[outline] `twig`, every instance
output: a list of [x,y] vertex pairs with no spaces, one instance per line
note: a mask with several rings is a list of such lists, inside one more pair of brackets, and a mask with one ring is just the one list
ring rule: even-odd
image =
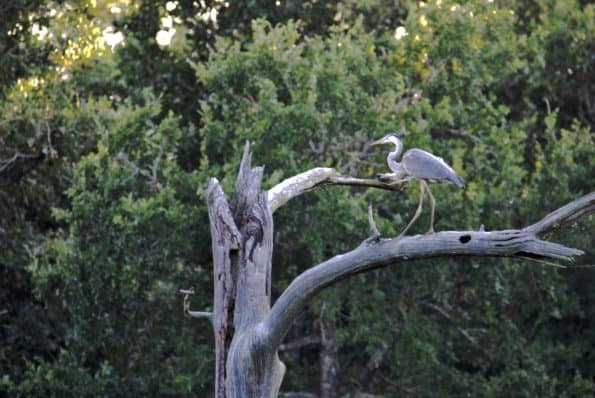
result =
[[527,256],[518,256],[520,257],[529,260],[533,261],[550,266],[559,268],[563,268],[564,269],[569,267],[563,265],[547,261],[543,260],[544,259],[539,259]]
[[159,152],[157,156],[152,165],[151,170],[152,174],[151,175],[151,186],[154,187],[157,183],[157,175],[159,167],[159,164],[161,160],[162,156],[164,152],[164,147],[163,143],[160,147]]
[[459,130],[451,128],[448,128],[444,130],[444,131],[449,134],[466,139],[468,139],[474,142],[474,143],[483,144],[483,143],[479,137],[473,135],[467,131],[465,130]]
[[53,148],[52,141],[51,133],[51,129],[50,125],[46,121],[46,131],[48,146],[48,151],[49,159],[55,159],[57,155],[57,151]]
[[380,375],[383,380],[390,385],[405,393],[414,395],[418,396],[420,394],[419,393],[416,388],[410,387],[405,387],[389,379],[385,376],[384,375]]
[[0,166],[0,173],[1,173],[9,167],[19,159],[29,159],[36,158],[40,156],[39,154],[32,155],[24,154],[20,152],[17,151],[11,158],[6,160],[2,161],[2,166]]
[[180,289],[179,292],[184,294],[183,309],[186,316],[193,318],[204,318],[208,319],[212,324],[213,320],[213,313],[204,311],[190,311],[190,296],[195,294],[194,287],[189,289]]
[[370,227],[372,231],[372,236],[366,240],[366,243],[374,241],[376,241],[381,237],[381,233],[378,229],[373,216],[373,208],[371,203],[369,203],[368,208],[368,219]]
[[321,340],[320,336],[311,335],[300,338],[291,341],[280,345],[279,348],[280,351],[284,351],[297,350],[310,345],[317,345],[321,344]]
[[444,309],[437,305],[431,303],[425,302],[421,302],[421,304],[435,311],[441,315],[451,323],[455,326],[455,327],[471,344],[476,345],[477,339],[473,336],[469,334],[469,332],[457,324],[455,320]]

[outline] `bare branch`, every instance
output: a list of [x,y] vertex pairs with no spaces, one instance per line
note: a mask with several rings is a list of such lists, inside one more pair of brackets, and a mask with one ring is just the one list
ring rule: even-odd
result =
[[386,182],[375,179],[365,179],[342,176],[339,172],[332,168],[324,168],[321,167],[312,169],[289,178],[283,181],[268,191],[268,201],[273,213],[291,199],[302,194],[310,191],[320,186],[329,185],[343,185],[378,188],[389,190],[397,190],[404,180],[400,180],[390,179],[390,175],[384,175]]
[[474,345],[478,344],[477,343],[477,338],[473,336],[465,329],[458,325],[458,324],[447,311],[443,308],[439,306],[429,302],[422,301],[422,305],[428,308],[433,310],[439,314],[455,326],[455,327],[468,342]]
[[581,217],[595,211],[595,191],[588,194],[552,212],[536,223],[523,230],[537,234],[545,233],[577,220]]
[[32,159],[37,158],[41,155],[37,154],[29,155],[31,154],[26,154],[16,151],[14,155],[9,159],[4,160],[0,160],[0,173],[12,166],[19,159]]
[[286,392],[281,394],[281,398],[318,398],[318,395],[313,393],[305,392]]
[[410,179],[396,179],[392,173],[389,173],[378,176],[385,180],[365,179],[350,177],[339,176],[330,178],[324,185],[347,185],[354,186],[378,188],[388,190],[395,190],[400,189],[400,185],[409,180]]
[[179,292],[184,294],[184,298],[183,303],[184,314],[192,318],[205,318],[209,320],[212,325],[213,321],[213,312],[195,311],[190,311],[190,296],[196,294],[193,288],[188,289],[180,289]]
[[373,239],[378,239],[381,235],[381,234],[376,225],[373,215],[373,209],[371,204],[369,204],[368,209],[368,219],[370,227],[372,232],[372,236],[368,239],[375,240]]
[[313,345],[317,345],[321,343],[321,336],[311,335],[309,336],[305,336],[280,345],[279,348],[280,351],[286,351],[297,350],[307,346]]
[[268,191],[268,199],[272,212],[273,212],[292,198],[310,190],[323,183],[332,177],[339,176],[339,174],[335,169],[329,168],[315,168],[287,179],[283,181]]
[[382,375],[381,376],[381,377],[385,382],[394,387],[400,391],[404,393],[416,396],[420,396],[422,392],[416,388],[412,387],[405,387],[386,377]]
[[186,315],[193,318],[205,318],[212,322],[213,314],[212,312],[198,311],[194,311],[188,310],[187,312],[186,310]]
[[465,139],[472,141],[474,143],[479,144],[483,144],[483,143],[480,138],[476,136],[465,130],[460,130],[451,128],[447,128],[443,130],[440,130],[445,133]]
[[157,183],[158,176],[157,176],[161,160],[164,153],[164,147],[163,142],[159,149],[159,153],[155,159],[151,168],[151,177],[150,179],[152,187],[153,185],[154,187]]
[[48,155],[49,159],[55,159],[58,155],[57,151],[53,148],[52,141],[52,133],[50,125],[46,121],[45,126],[46,124],[46,134],[48,146],[46,155]]
[[377,268],[408,261],[443,256],[454,256],[459,255],[472,256],[550,258],[571,261],[576,256],[582,255],[583,251],[539,239],[537,234],[550,228],[556,223],[577,219],[577,214],[584,215],[592,210],[592,204],[595,194],[590,194],[550,214],[539,222],[522,230],[482,231],[447,231],[430,234],[390,239],[381,239],[375,242],[367,240],[357,248],[344,254],[336,256],[307,270],[295,278],[276,302],[262,325],[268,334],[269,342],[274,348],[279,346],[294,320],[316,294],[328,286],[349,276]]

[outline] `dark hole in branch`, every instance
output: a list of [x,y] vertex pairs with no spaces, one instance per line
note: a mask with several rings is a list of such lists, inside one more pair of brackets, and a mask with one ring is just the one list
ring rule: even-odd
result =
[[460,242],[464,244],[469,242],[471,240],[471,236],[469,235],[462,235],[459,239]]

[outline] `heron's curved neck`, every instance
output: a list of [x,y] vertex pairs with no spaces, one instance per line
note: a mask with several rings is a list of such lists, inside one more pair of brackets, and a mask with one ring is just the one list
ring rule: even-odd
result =
[[397,161],[400,156],[401,155],[403,150],[403,146],[402,141],[395,137],[391,137],[391,142],[395,145],[395,149],[394,151],[389,153],[389,160]]
[[387,162],[389,167],[393,172],[398,173],[402,172],[402,168],[401,164],[398,160],[401,155],[403,148],[402,142],[396,137],[391,137],[390,140],[395,146],[395,150],[389,153],[387,157]]

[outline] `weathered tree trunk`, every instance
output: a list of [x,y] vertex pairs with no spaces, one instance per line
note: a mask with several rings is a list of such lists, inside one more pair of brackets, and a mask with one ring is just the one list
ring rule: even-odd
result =
[[273,244],[273,226],[272,215],[266,192],[260,191],[263,169],[259,167],[252,169],[249,148],[247,143],[239,172],[234,199],[230,207],[217,180],[211,179],[207,192],[212,241],[214,272],[214,308],[213,325],[215,330],[216,358],[216,397],[275,397],[278,393],[284,372],[284,365],[278,360],[277,349],[270,346],[258,327],[270,310],[270,281]]
[[[286,368],[278,358],[278,349],[295,319],[311,300],[324,288],[346,277],[376,268],[424,258],[456,255],[493,256],[544,257],[568,260],[583,253],[579,250],[542,240],[538,235],[572,221],[595,210],[595,192],[587,195],[553,212],[540,221],[521,230],[487,231],[451,231],[381,240],[378,232],[352,251],[334,257],[305,271],[294,279],[271,308],[271,275],[273,243],[273,212],[292,198],[323,185],[352,185],[396,190],[402,181],[383,182],[341,176],[334,169],[316,168],[286,180],[267,192],[261,190],[262,167],[251,168],[250,148],[247,142],[244,152],[235,188],[234,198],[230,206],[217,179],[211,179],[207,192],[208,208],[211,231],[214,273],[214,300],[213,313],[189,311],[186,299],[184,308],[188,315],[194,317],[206,317],[211,320],[215,336],[216,398],[228,398],[277,397]],[[325,338],[332,340],[333,326],[324,323],[323,347]],[[337,386],[331,386],[323,395],[336,396]],[[336,357],[335,347],[328,345],[328,358]],[[339,365],[330,363],[322,368],[336,371]],[[370,225],[375,228],[370,212]]]
[[214,273],[214,304],[212,320],[215,336],[216,397],[225,397],[226,363],[232,339],[234,334],[233,325],[233,314],[235,303],[235,285],[237,278],[232,272],[232,268],[236,268],[240,241],[240,234],[236,227],[229,207],[222,190],[216,180],[211,180],[208,191],[209,214],[211,230]]

